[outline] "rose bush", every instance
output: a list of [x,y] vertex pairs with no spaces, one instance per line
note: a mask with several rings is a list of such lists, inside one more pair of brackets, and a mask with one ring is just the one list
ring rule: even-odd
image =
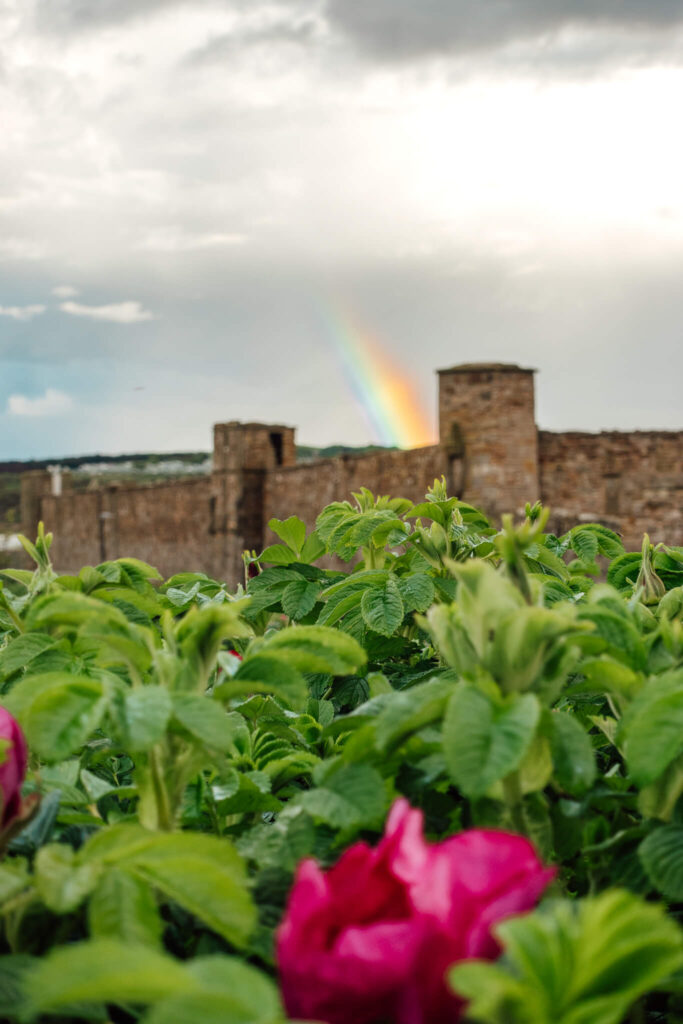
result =
[[494,959],[501,951],[490,929],[502,918],[531,909],[556,873],[541,863],[528,839],[500,831],[470,830],[433,845],[423,839],[423,814],[402,798],[393,805],[382,840],[374,850],[363,842],[350,847],[330,870],[324,873],[311,858],[300,863],[284,918],[277,935],[277,956],[285,1005],[290,1015],[337,1024],[367,1024],[388,1019],[400,1024],[428,1024],[458,1020],[463,1004],[446,988],[445,973],[450,964],[467,958]]
[[21,787],[26,773],[28,758],[27,746],[22,732],[17,722],[8,711],[0,706],[0,831],[4,831],[12,822],[19,812],[21,804]]

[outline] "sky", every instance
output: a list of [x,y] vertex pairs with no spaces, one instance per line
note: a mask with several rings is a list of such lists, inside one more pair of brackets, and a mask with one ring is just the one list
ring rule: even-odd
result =
[[[295,424],[301,444],[385,442],[368,407],[382,386],[363,360],[366,343],[407,387],[436,439],[436,369],[471,361],[507,361],[537,368],[537,421],[543,429],[678,429],[683,427],[683,286],[683,136],[679,127],[683,89],[683,2],[673,0],[326,0],[0,0],[0,460],[104,452],[209,450],[212,423],[232,419]],[[403,432],[402,444],[430,440]]]

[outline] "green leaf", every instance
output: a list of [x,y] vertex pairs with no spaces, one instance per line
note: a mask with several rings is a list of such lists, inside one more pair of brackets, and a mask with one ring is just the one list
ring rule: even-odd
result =
[[500,923],[494,928],[504,947],[504,958],[498,962],[466,961],[450,969],[449,978],[455,990],[469,1000],[468,1018],[488,1024],[599,1024],[621,1024],[630,1006],[642,996],[666,983],[667,978],[683,965],[683,937],[677,924],[661,908],[650,904],[623,890],[609,890],[596,898],[552,903],[545,909]]
[[518,768],[534,736],[540,718],[540,706],[534,694],[514,695],[497,707],[489,697],[473,686],[461,683],[457,687],[447,706],[443,728],[444,753],[447,766],[453,780],[464,795],[471,799],[482,797],[493,784]]
[[307,537],[300,554],[301,560],[307,563],[312,563],[322,556],[325,552],[326,548],[324,543],[315,530]]
[[282,657],[256,653],[247,655],[232,678],[220,683],[214,690],[214,696],[220,700],[227,700],[240,695],[255,693],[263,693],[272,694],[283,700],[291,707],[300,708],[305,702],[308,696],[308,690],[305,680],[300,671]]
[[34,576],[33,570],[13,569],[7,568],[0,570],[0,575],[4,576],[19,583],[28,588],[32,581]]
[[638,809],[645,818],[655,818],[667,822],[671,820],[677,803],[683,792],[683,755],[679,755],[654,782],[641,788],[638,798]]
[[683,825],[667,825],[656,829],[645,838],[638,848],[638,854],[642,864],[651,882],[666,898],[675,902],[683,902]]
[[113,562],[104,563],[96,567],[102,571],[103,566],[110,565],[121,566],[130,575],[136,576],[143,580],[162,580],[163,578],[157,569],[144,561],[130,557],[125,557],[117,559]]
[[162,926],[152,888],[124,870],[112,866],[101,876],[88,904],[88,921],[91,935],[96,939],[111,938],[125,943],[159,947],[161,938]]
[[176,628],[176,639],[180,656],[180,669],[176,683],[178,689],[193,692],[203,692],[205,683],[214,667],[218,653],[224,640],[230,638],[250,636],[250,629],[241,620],[240,616],[248,605],[248,599],[218,604],[208,604],[201,608],[193,607],[181,618]]
[[589,529],[597,536],[599,549],[600,553],[609,559],[613,559],[624,553],[624,545],[619,535],[602,524],[593,523],[584,525],[582,529]]
[[99,863],[118,866],[179,904],[237,947],[244,947],[255,922],[255,911],[247,889],[243,861],[229,840],[201,833],[155,833],[133,825],[118,825],[103,830],[88,841],[78,855],[79,863]]
[[326,777],[321,784],[296,798],[296,803],[303,807],[311,816],[339,829],[353,829],[377,827],[383,818],[387,805],[387,795],[383,780],[377,771],[368,764],[344,764]]
[[90,683],[90,677],[77,676],[65,671],[55,671],[26,676],[14,684],[10,692],[0,697],[0,704],[4,707],[21,722],[22,717],[26,714],[35,700],[42,694],[52,689],[67,685],[75,680],[83,679]]
[[194,738],[210,750],[226,753],[232,749],[235,730],[234,720],[226,713],[220,704],[203,695],[185,694],[173,694],[173,719],[178,723]]
[[107,707],[102,682],[89,678],[72,676],[69,682],[51,687],[36,697],[21,718],[21,724],[24,729],[30,748],[46,761],[61,761],[84,745],[98,726]]
[[265,641],[259,651],[282,660],[307,673],[329,673],[335,675],[345,675],[352,674],[365,664],[366,656],[361,646],[350,636],[337,630],[323,626],[305,626],[301,625],[279,631]]
[[347,594],[356,590],[365,591],[368,587],[383,586],[390,574],[388,570],[383,569],[357,571],[325,588],[322,596],[326,601],[342,593]]
[[153,1003],[177,994],[196,992],[200,987],[198,982],[180,962],[151,948],[107,939],[99,939],[56,948],[26,973],[25,992],[25,1007],[30,1019],[45,1013],[53,1013],[72,1004],[85,1003],[144,1004]]
[[106,780],[85,769],[81,769],[79,774],[80,780],[91,802],[96,802],[105,796],[118,791],[117,785]]
[[592,786],[596,776],[596,767],[594,751],[590,738],[581,724],[571,713],[557,711],[550,714],[549,719],[551,727],[551,751],[556,778],[560,786],[572,795],[579,795]]
[[369,628],[385,636],[391,636],[401,624],[404,614],[404,607],[399,587],[395,577],[389,573],[382,585],[372,587],[364,591],[361,602],[361,610],[364,621]]
[[269,545],[262,551],[258,557],[258,561],[276,565],[285,566],[297,561],[297,556],[290,548],[282,544]]
[[435,590],[434,585],[430,577],[423,573],[413,573],[408,576],[400,578],[398,582],[400,592],[406,611],[412,611],[425,612],[435,600]]
[[239,947],[244,946],[255,924],[255,911],[246,887],[246,877],[241,859],[228,841],[201,834],[183,833],[167,836],[155,836],[146,848],[140,850],[125,861],[126,868],[179,904],[228,941]]
[[437,678],[414,686],[404,691],[389,691],[386,700],[386,704],[375,721],[375,745],[382,754],[394,748],[415,732],[434,722],[440,721],[444,714],[447,702],[453,691],[453,682],[446,680],[442,680]]
[[642,639],[635,625],[625,616],[598,604],[580,608],[578,614],[580,619],[594,623],[596,634],[602,638],[608,646],[610,653],[624,662],[633,669],[644,669],[646,661],[646,650]]
[[551,550],[546,546],[539,544],[537,552],[535,556],[535,560],[552,573],[560,580],[565,580],[569,578],[569,573],[566,564]]
[[570,543],[572,548],[583,562],[590,564],[594,563],[598,553],[598,539],[591,531],[581,528],[576,528],[571,531],[570,538]]
[[626,711],[619,727],[618,741],[622,743],[630,774],[638,786],[644,786],[654,782],[665,769],[683,750],[683,670],[677,670],[662,675],[649,681],[644,687]]
[[320,589],[319,585],[303,578],[290,584],[283,591],[281,600],[284,613],[290,618],[297,621],[303,618],[311,611],[317,600]]
[[338,622],[345,615],[361,604],[364,588],[359,587],[346,591],[341,591],[327,600],[327,591],[323,591],[321,596],[326,602],[319,615],[317,624],[331,626]]
[[580,671],[586,678],[587,686],[596,690],[628,695],[635,695],[641,683],[641,677],[626,665],[607,656],[597,658],[585,659],[580,663]]
[[144,1019],[144,1024],[234,1024],[277,1024],[282,1018],[282,1010],[277,988],[269,978],[254,967],[235,958],[214,956],[194,959],[187,964],[187,972],[199,982],[200,992],[189,995],[177,995],[155,1006]]
[[0,907],[5,902],[11,899],[29,886],[30,880],[25,861],[16,859],[11,859],[0,863]]
[[305,525],[297,516],[290,516],[288,519],[283,521],[276,518],[271,519],[268,524],[269,528],[293,551],[299,556],[300,555],[305,541],[306,529]]
[[127,619],[119,609],[93,597],[76,592],[66,592],[62,591],[43,596],[35,601],[29,608],[26,618],[27,628],[31,630],[43,629],[46,631],[66,627],[76,628],[86,622],[95,620],[101,623],[126,628]]
[[10,1020],[18,1019],[23,1007],[23,999],[22,995],[25,983],[25,975],[37,962],[36,957],[20,954],[14,955],[0,955],[0,1005],[5,1013],[9,1015]]
[[[141,593],[129,587],[110,587],[97,590],[94,596],[99,600],[113,605],[121,610],[129,620],[146,624],[152,619],[161,615],[165,607],[159,600],[155,591],[150,588],[151,592]],[[141,617],[136,616],[136,612],[141,613]]]
[[233,814],[275,812],[282,809],[282,802],[270,792],[271,786],[271,780],[265,772],[254,772],[247,773],[234,773],[236,786],[232,785],[232,778],[228,780],[227,786],[224,778],[221,785],[213,787],[214,799],[219,806],[222,814]]
[[54,637],[41,633],[26,633],[15,638],[0,651],[0,678],[6,678],[22,668],[27,667],[37,656],[55,645]]
[[96,863],[78,863],[73,849],[63,844],[54,843],[43,846],[37,853],[35,864],[35,877],[36,887],[41,898],[47,907],[57,913],[63,914],[75,910],[94,888],[100,873],[100,865]]
[[147,685],[126,693],[124,700],[124,731],[126,748],[132,751],[145,751],[159,742],[165,734],[172,710],[170,695],[164,686]]
[[630,592],[637,580],[642,562],[642,556],[640,552],[629,552],[615,558],[609,566],[607,574],[607,582],[620,591]]
[[143,629],[136,630],[135,625],[145,625],[150,623],[149,619],[141,615],[136,620],[137,612],[128,622],[125,630],[94,620],[80,627],[79,634],[84,642],[96,645],[97,664],[105,666],[121,664],[133,668],[142,676],[149,668],[153,658],[150,649],[144,638],[153,634]]

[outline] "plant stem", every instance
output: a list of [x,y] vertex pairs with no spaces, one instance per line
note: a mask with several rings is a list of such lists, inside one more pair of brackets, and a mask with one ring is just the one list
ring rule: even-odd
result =
[[526,824],[523,809],[523,795],[521,789],[519,773],[516,771],[510,773],[502,780],[502,784],[505,802],[509,811],[513,826],[518,833],[522,834],[526,834]]
[[163,831],[173,831],[175,823],[164,776],[161,752],[158,746],[154,746],[149,754],[149,763],[157,812],[158,828]]

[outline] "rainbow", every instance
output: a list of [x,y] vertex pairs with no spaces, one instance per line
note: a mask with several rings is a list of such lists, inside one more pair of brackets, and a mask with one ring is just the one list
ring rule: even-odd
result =
[[367,419],[375,443],[403,448],[418,447],[435,443],[435,431],[418,393],[406,370],[394,361],[371,332],[361,327],[353,315],[337,302],[324,308],[326,332],[333,344],[355,399]]

